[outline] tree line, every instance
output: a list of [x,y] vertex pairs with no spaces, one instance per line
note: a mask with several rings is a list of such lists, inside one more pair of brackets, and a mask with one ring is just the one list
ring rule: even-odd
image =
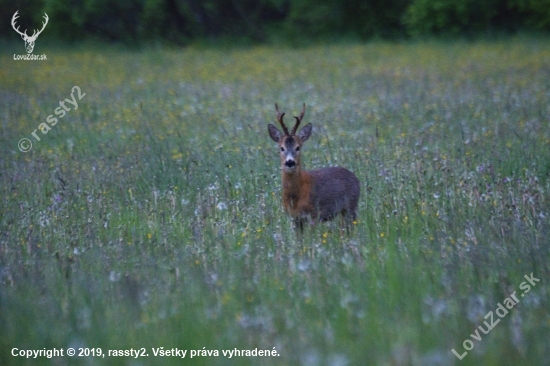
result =
[[14,38],[18,36],[11,28],[11,18],[17,9],[20,15],[17,23],[30,30],[40,27],[43,14],[47,13],[50,19],[48,35],[67,40],[78,40],[88,38],[127,42],[162,40],[182,44],[201,38],[240,38],[258,42],[267,42],[275,39],[292,42],[303,40],[343,37],[352,37],[361,39],[380,38],[400,38],[429,35],[444,35],[473,36],[490,33],[511,33],[524,30],[547,32],[550,28],[550,0],[318,0],[87,0],[77,1],[55,0],[0,0],[0,13],[3,19],[0,23],[0,37],[5,38]]

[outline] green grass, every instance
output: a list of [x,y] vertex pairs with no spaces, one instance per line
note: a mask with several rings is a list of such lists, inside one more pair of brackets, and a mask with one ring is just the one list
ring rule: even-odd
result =
[[[90,49],[37,48],[49,61],[14,61],[11,53],[23,54],[23,44],[15,44],[0,56],[0,364],[90,364],[319,365],[546,365],[549,359],[550,319],[550,200],[550,53],[547,39],[516,38],[503,41],[466,43],[382,43],[313,46],[301,49],[258,47],[243,49],[157,49],[130,51],[108,46]],[[336,222],[310,228],[300,241],[282,210],[278,151],[267,132],[267,124],[275,120],[274,102],[289,114],[297,114],[304,101],[308,107],[304,121],[313,123],[314,131],[302,155],[306,169],[339,164],[353,171],[361,181],[362,192],[354,235],[341,237]],[[68,358],[27,360],[10,355],[12,349],[68,348],[147,349],[148,358]],[[493,310],[532,273],[541,280],[481,342],[469,337]],[[31,134],[78,85],[86,95],[47,133],[37,142]],[[194,350],[218,350],[221,357],[153,358],[152,347]],[[276,350],[279,357],[222,358],[221,350],[254,348]],[[461,362],[450,351],[462,352],[465,339],[473,340],[474,348]],[[20,152],[16,143],[24,137],[34,142],[31,152]]]

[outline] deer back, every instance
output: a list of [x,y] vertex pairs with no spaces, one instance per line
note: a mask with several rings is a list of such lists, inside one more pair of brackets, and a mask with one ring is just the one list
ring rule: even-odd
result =
[[357,177],[353,173],[346,169],[341,167],[328,167],[307,172],[311,179],[310,205],[314,208],[314,216],[316,216],[321,220],[326,220],[331,219],[334,215],[345,212],[350,213],[354,218],[360,193],[360,183]]

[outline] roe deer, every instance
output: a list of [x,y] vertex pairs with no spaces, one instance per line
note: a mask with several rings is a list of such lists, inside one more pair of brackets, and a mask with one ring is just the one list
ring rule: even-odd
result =
[[272,124],[268,124],[268,131],[271,138],[279,145],[280,153],[283,191],[283,205],[286,212],[293,218],[297,228],[303,231],[303,224],[309,219],[311,223],[330,220],[340,213],[347,220],[348,228],[352,220],[356,220],[356,212],[360,191],[360,183],[357,177],[347,169],[340,167],[328,167],[310,171],[302,170],[300,161],[301,149],[305,141],[312,135],[312,124],[308,123],[296,134],[297,129],[305,114],[305,102],[300,117],[295,117],[296,123],[290,133],[283,121],[284,113],[280,113],[276,103],[277,119],[283,129],[284,135]]

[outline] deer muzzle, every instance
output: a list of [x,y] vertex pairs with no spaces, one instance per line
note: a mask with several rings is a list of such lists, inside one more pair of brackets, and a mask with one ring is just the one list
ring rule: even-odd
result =
[[290,168],[294,168],[296,166],[296,162],[295,160],[291,158],[287,158],[284,163],[285,167]]

